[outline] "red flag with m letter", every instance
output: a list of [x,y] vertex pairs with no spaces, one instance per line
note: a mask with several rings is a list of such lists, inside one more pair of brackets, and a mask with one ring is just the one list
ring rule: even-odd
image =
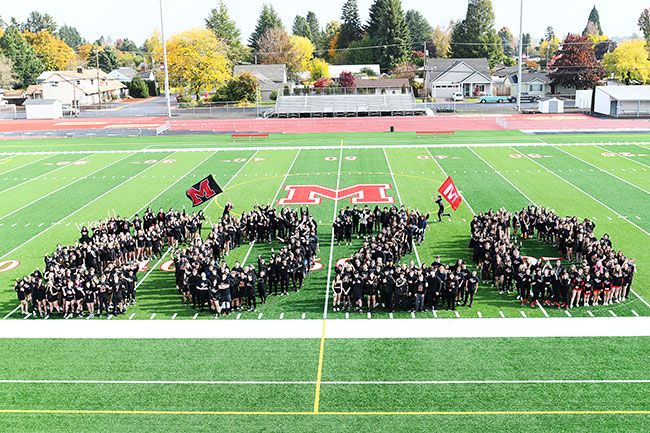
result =
[[445,199],[451,206],[454,211],[456,211],[462,202],[462,198],[451,177],[448,177],[439,189],[438,191]]
[[192,202],[194,207],[198,206],[208,201],[223,192],[220,186],[217,184],[212,175],[209,176],[195,184],[186,191],[186,195]]

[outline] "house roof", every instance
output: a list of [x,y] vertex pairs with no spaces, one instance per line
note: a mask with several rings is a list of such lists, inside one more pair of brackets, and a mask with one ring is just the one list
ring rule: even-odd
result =
[[126,77],[130,79],[133,79],[138,73],[135,69],[128,67],[121,67],[116,69],[115,69],[108,74],[109,77],[113,77],[118,74],[119,74]]
[[32,95],[35,93],[40,92],[42,91],[42,87],[41,85],[37,85],[31,84],[33,85],[29,85],[25,91],[26,94],[28,95]]
[[57,103],[62,103],[57,99],[29,99],[24,102],[24,105],[53,105]]
[[431,81],[435,81],[447,72],[460,64],[465,64],[478,73],[484,76],[488,80],[490,80],[490,71],[487,59],[485,58],[460,58],[452,59],[435,58],[431,59],[427,59],[426,68],[429,72]]
[[243,73],[252,73],[258,80],[263,81],[262,77],[270,81],[278,83],[284,83],[286,80],[286,65],[282,64],[268,64],[264,65],[236,65],[234,69],[234,77],[242,74]]
[[633,86],[598,86],[597,90],[608,94],[613,100],[624,101],[650,101],[650,86],[646,85],[640,86],[635,85]]
[[[518,74],[518,66],[504,66],[496,68],[493,75],[498,77],[503,78],[510,76],[514,74]],[[527,69],[528,68],[523,67],[525,73]]]
[[[142,71],[137,74],[143,79],[148,80],[151,76],[154,73],[151,71]],[[155,75],[154,76],[155,78]]]
[[[551,82],[551,80],[546,73],[541,72],[537,71],[532,71],[528,72],[524,72],[522,75],[522,81],[525,83],[529,83],[537,81],[542,83],[547,84]],[[518,74],[516,73],[511,75],[511,82],[516,84],[518,81]]]
[[378,79],[357,79],[355,82],[357,88],[395,88],[410,87],[409,79],[400,79],[380,78]]
[[63,78],[68,79],[96,79],[99,75],[99,78],[106,78],[109,76],[104,71],[91,68],[92,69],[68,70],[45,71],[40,74],[37,78],[38,82],[48,81],[53,75],[57,75]]

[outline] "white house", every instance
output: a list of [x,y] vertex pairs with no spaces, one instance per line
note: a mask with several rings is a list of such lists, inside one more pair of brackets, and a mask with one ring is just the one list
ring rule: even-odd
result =
[[121,98],[129,95],[125,85],[118,80],[109,78],[107,74],[101,70],[77,68],[76,70],[66,71],[46,71],[40,74],[37,80],[39,90],[34,97],[45,99],[58,99],[63,105],[89,105]]
[[[546,73],[535,71],[527,71],[522,74],[522,93],[527,93],[531,96],[539,97],[543,97],[551,93],[551,81]],[[517,95],[518,91],[518,74],[512,74],[509,80],[510,84],[510,95]]]
[[58,119],[63,116],[62,103],[56,99],[29,99],[24,102],[25,110],[27,119]]
[[108,78],[122,82],[131,82],[136,76],[140,76],[144,81],[156,81],[155,75],[152,71],[143,69],[139,72],[134,69],[130,67],[120,67],[107,74]]
[[367,77],[373,74],[367,74],[366,71],[371,71],[376,76],[381,76],[380,66],[377,64],[366,64],[364,65],[329,65],[329,79],[338,79],[342,72],[350,72],[356,76],[363,76]]
[[487,58],[451,59],[433,58],[435,59],[427,59],[425,66],[425,81],[434,99],[443,99],[450,98],[454,93],[462,92],[465,97],[492,95],[492,81]]
[[288,77],[286,65],[282,64],[266,64],[264,65],[236,65],[234,68],[234,76],[237,77],[244,73],[249,73],[257,79],[259,84],[260,94],[263,101],[271,101],[270,95],[274,92],[281,94],[287,85],[292,91],[293,83],[288,83]]

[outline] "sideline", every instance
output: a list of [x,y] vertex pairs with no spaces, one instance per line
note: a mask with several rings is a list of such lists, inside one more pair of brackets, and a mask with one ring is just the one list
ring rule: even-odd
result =
[[650,337],[650,317],[586,317],[569,319],[565,318],[453,319],[416,319],[328,320],[326,331],[322,320],[182,320],[157,320],[154,327],[149,320],[86,321],[82,324],[73,320],[27,321],[0,321],[0,339],[239,339],[351,339],[478,338],[601,337]]

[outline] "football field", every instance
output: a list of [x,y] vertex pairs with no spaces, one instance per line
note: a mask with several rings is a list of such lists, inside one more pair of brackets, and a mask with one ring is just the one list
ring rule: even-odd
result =
[[[646,360],[650,352],[650,337],[366,339],[325,338],[326,322],[392,321],[473,319],[517,324],[527,319],[570,326],[573,319],[616,321],[650,316],[650,205],[650,134],[531,134],[504,132],[458,132],[450,136],[419,136],[414,133],[273,134],[267,139],[234,140],[228,135],[203,135],[6,141],[0,144],[0,329],[19,330],[28,320],[46,328],[55,319],[22,318],[13,287],[13,281],[43,266],[43,256],[80,238],[78,228],[114,215],[129,217],[151,209],[190,206],[185,189],[211,173],[225,191],[203,208],[210,221],[218,221],[227,202],[234,203],[234,214],[247,211],[257,204],[291,203],[292,191],[306,185],[337,191],[359,186],[380,189],[394,204],[432,212],[425,241],[403,260],[429,264],[439,255],[446,264],[461,258],[472,265],[469,225],[474,214],[501,207],[515,212],[530,204],[595,221],[597,236],[608,232],[616,249],[637,260],[638,269],[629,301],[619,304],[563,310],[547,307],[523,307],[510,295],[501,295],[490,285],[480,285],[473,308],[420,313],[378,311],[371,315],[331,311],[331,280],[335,263],[359,250],[361,239],[349,246],[334,244],[331,223],[340,209],[352,205],[349,197],[310,204],[309,210],[319,223],[320,259],[299,293],[274,297],[256,310],[218,318],[182,304],[168,256],[141,264],[136,303],[122,316],[97,318],[92,321],[133,321],[133,326],[157,328],[157,321],[229,321],[254,322],[260,327],[267,320],[323,323],[321,338],[298,338],[280,334],[271,339],[238,339],[236,332],[227,339],[84,339],[3,339],[0,355],[0,425],[12,425],[11,431],[129,430],[330,431],[340,428],[365,431],[546,430],[647,431],[650,425],[650,375]],[[432,197],[450,175],[465,199],[458,210],[438,224]],[[245,244],[228,255],[228,263],[255,263],[281,244]],[[555,247],[527,239],[522,252],[531,257],[559,257]],[[84,328],[83,317],[67,320]]]

